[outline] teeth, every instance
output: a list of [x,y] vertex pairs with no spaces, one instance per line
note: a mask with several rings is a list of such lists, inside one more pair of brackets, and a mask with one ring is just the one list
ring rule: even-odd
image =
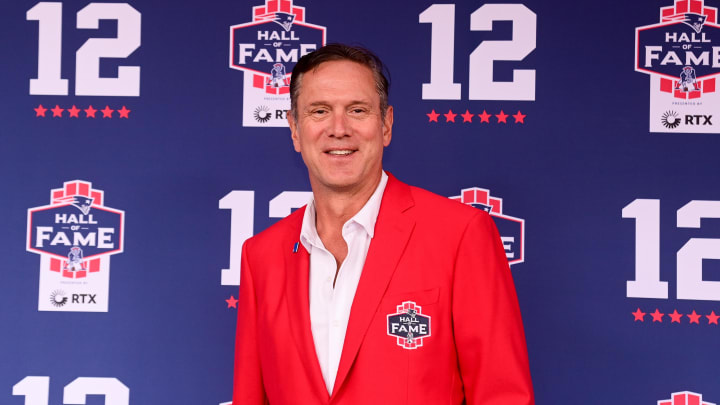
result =
[[352,153],[354,151],[350,150],[332,150],[327,152],[330,154],[333,155],[348,155]]

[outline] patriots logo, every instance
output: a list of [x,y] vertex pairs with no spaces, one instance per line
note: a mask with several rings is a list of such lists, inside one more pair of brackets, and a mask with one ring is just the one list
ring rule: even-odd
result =
[[683,23],[691,27],[696,33],[700,33],[707,18],[707,16],[701,14],[693,13],[685,13]]
[[65,265],[64,270],[76,271],[77,270],[86,270],[85,266],[83,262],[83,253],[81,248],[75,246],[70,249],[70,251],[68,255],[68,259]]
[[681,90],[684,92],[700,90],[696,88],[696,82],[697,84],[695,69],[690,66],[685,66],[683,70],[680,75],[680,79],[676,83],[675,90]]
[[285,82],[285,78],[286,74],[286,70],[284,65],[280,63],[275,63],[271,72],[271,77],[266,81],[266,85],[271,86],[276,88],[281,87],[287,86],[290,84]]
[[295,19],[295,15],[287,13],[279,12],[275,12],[275,19],[272,21],[282,26],[284,30],[289,32]]
[[95,199],[91,197],[81,196],[73,196],[73,198],[71,201],[71,205],[79,209],[84,215],[88,214],[90,210],[94,200]]
[[490,213],[492,209],[492,206],[484,204],[478,202],[474,202],[476,203],[468,204],[474,207],[482,210],[488,213]]

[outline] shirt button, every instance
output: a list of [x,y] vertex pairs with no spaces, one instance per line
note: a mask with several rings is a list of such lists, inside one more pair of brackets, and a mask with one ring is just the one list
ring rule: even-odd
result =
[[328,277],[326,280],[327,283],[332,283],[333,279],[332,277]]
[[331,322],[331,326],[335,327],[339,327],[340,326],[340,322],[336,320]]

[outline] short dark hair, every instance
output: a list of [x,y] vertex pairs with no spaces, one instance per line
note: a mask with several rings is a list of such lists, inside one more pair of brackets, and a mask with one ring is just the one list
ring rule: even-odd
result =
[[291,77],[290,88],[291,108],[294,118],[297,119],[297,101],[299,94],[303,75],[307,72],[316,69],[321,63],[332,61],[346,60],[358,63],[369,68],[372,72],[378,94],[380,98],[380,107],[383,120],[388,107],[389,81],[387,77],[389,72],[377,55],[365,48],[358,46],[353,46],[337,43],[332,43],[301,57],[293,69]]

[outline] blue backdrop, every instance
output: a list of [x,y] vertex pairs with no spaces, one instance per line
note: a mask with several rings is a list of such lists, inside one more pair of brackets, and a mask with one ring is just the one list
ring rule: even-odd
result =
[[385,168],[405,182],[491,210],[504,238],[522,310],[537,404],[609,403],[655,404],[687,390],[712,403],[720,402],[717,341],[720,288],[719,98],[714,79],[720,74],[720,31],[715,0],[619,2],[525,1],[518,3],[399,1],[343,2],[310,0],[90,3],[85,0],[43,1],[7,1],[0,17],[0,81],[0,270],[0,401],[4,404],[219,404],[231,400],[233,356],[240,246],[242,241],[306,202],[310,188],[301,158],[294,151],[283,118],[288,105],[286,81],[297,57],[327,42],[359,43],[378,53],[391,71],[390,103],[395,107],[394,138],[385,153]]

